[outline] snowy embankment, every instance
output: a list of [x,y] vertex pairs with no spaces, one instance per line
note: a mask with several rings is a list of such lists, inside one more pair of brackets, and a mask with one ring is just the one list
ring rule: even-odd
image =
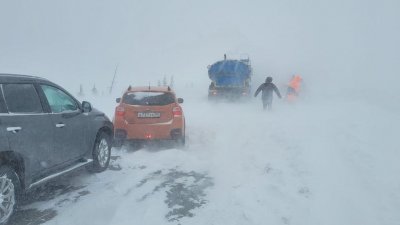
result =
[[[77,190],[60,195],[49,201],[33,203],[25,208],[37,207],[42,210],[51,208],[57,215],[45,224],[110,224],[114,225],[121,224],[231,224],[302,224],[307,225],[336,224],[397,224],[400,220],[400,182],[397,178],[399,171],[396,127],[400,125],[398,112],[358,101],[349,101],[308,99],[291,106],[276,99],[273,112],[262,112],[259,99],[246,103],[209,103],[204,95],[196,95],[201,90],[182,92],[185,98],[184,109],[186,114],[188,143],[186,149],[176,149],[150,146],[138,151],[131,151],[126,148],[114,149],[111,170],[96,175],[84,174],[63,182],[71,182]],[[93,100],[94,105],[112,115],[113,106],[112,99],[99,98]]]

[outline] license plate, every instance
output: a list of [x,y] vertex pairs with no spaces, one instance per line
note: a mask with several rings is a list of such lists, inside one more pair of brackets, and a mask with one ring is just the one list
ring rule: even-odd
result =
[[159,118],[160,116],[160,112],[138,112],[137,117],[140,118]]

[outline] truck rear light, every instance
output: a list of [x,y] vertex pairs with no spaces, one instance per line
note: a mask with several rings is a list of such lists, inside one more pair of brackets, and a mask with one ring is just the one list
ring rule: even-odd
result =
[[125,108],[120,106],[117,106],[115,111],[116,115],[117,116],[121,117],[125,115]]
[[174,117],[178,116],[182,116],[182,109],[179,107],[174,107],[173,110],[173,115]]
[[153,135],[152,137],[152,134],[145,134],[145,138],[148,139],[152,139]]

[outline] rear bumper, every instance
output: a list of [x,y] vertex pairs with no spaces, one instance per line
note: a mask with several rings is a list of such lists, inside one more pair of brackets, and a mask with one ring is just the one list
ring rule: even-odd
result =
[[224,88],[218,87],[220,88],[217,88],[209,90],[209,97],[247,97],[251,95],[250,90],[249,88],[241,87],[230,87]]
[[115,124],[115,130],[114,134],[115,134],[114,138],[117,140],[171,140],[176,139],[184,134],[184,119],[179,117],[178,117],[167,123],[147,124],[128,124],[124,121]]

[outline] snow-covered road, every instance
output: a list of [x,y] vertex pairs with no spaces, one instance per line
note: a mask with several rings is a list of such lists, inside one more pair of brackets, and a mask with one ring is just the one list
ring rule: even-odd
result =
[[[273,112],[262,112],[259,99],[245,103],[209,103],[204,96],[189,95],[185,100],[184,106],[187,124],[187,145],[185,149],[178,149],[161,146],[148,146],[135,152],[127,147],[113,150],[113,159],[109,170],[95,175],[82,171],[68,179],[63,179],[43,187],[14,219],[14,224],[39,224],[43,222],[50,225],[91,224],[101,225],[190,224],[240,225],[245,224],[325,224],[363,224],[400,224],[400,185],[396,128],[400,125],[399,114],[392,110],[382,108],[358,101],[346,101],[326,102],[313,99],[291,106],[276,100]],[[103,98],[94,105],[104,105],[104,110],[111,114],[114,106]],[[373,121],[370,115],[376,115]]]

